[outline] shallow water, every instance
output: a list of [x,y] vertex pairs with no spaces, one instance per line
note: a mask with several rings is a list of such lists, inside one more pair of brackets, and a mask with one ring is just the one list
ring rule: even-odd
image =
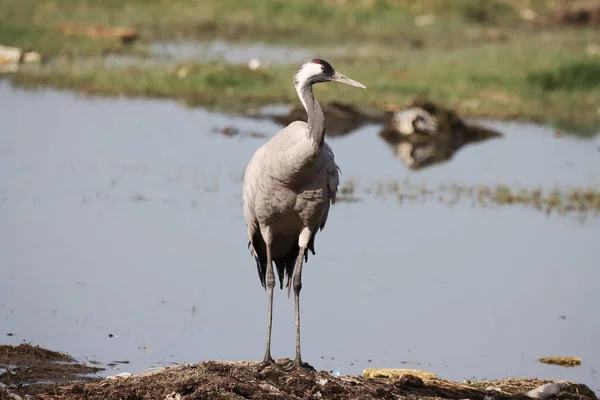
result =
[[[241,177],[248,158],[265,139],[247,136],[226,137],[213,132],[213,127],[236,125],[244,132],[262,132],[270,136],[281,127],[271,122],[184,108],[171,101],[84,98],[54,91],[24,92],[0,81],[0,343],[12,344],[27,341],[80,358],[108,363],[117,360],[130,360],[105,372],[137,372],[156,366],[213,359],[240,360],[262,358],[266,319],[266,293],[262,290],[247,246],[241,204]],[[580,219],[541,213],[519,206],[485,209],[463,200],[452,207],[435,201],[399,203],[366,195],[361,202],[339,202],[331,211],[326,229],[317,236],[316,256],[311,256],[304,270],[302,299],[303,357],[318,369],[340,369],[341,374],[360,374],[364,368],[401,367],[425,369],[451,379],[533,376],[581,381],[599,392],[600,336],[597,243],[600,232],[600,218]],[[566,136],[555,138],[550,129],[531,125],[487,122],[506,136],[502,139],[466,146],[449,162],[416,172],[407,170],[377,134],[379,127],[367,126],[346,137],[329,140],[343,173],[342,181],[404,180],[428,185],[505,183],[527,187],[599,187],[600,139],[582,140]],[[278,290],[275,295],[273,357],[294,357],[293,301]],[[582,366],[568,369],[537,363],[536,358],[557,355],[582,357]]]
[[199,62],[205,62],[211,60],[219,60],[234,64],[246,64],[251,60],[256,59],[260,60],[262,64],[300,63],[314,57],[315,53],[309,49],[285,47],[261,43],[240,44],[236,44],[221,40],[217,39],[209,42],[185,41],[185,40],[173,42],[155,41],[151,47],[152,51],[159,56],[178,61],[187,61],[191,60]]
[[[185,40],[173,41],[156,41],[151,44],[149,54],[145,56],[130,54],[108,54],[104,56],[79,58],[66,62],[60,59],[52,59],[41,67],[45,69],[60,69],[75,66],[79,69],[91,69],[100,66],[112,68],[141,67],[165,67],[172,66],[177,63],[190,61],[201,63],[212,61],[221,61],[231,64],[240,64],[247,65],[253,60],[259,60],[259,66],[267,66],[281,64],[297,64],[315,57],[322,53],[342,55],[347,54],[350,49],[346,48],[324,49],[292,48],[262,43],[233,43],[218,39],[210,41],[189,41]],[[39,65],[25,66],[20,67],[38,69]]]

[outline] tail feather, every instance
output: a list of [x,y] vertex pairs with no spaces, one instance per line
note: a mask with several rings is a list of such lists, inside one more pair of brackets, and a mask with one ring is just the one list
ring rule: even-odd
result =
[[283,289],[283,283],[285,277],[286,279],[286,286],[288,290],[288,299],[289,297],[292,284],[291,283],[293,275],[295,269],[295,265],[299,252],[299,248],[296,240],[294,244],[288,253],[284,256],[278,259],[274,260],[277,268],[278,276],[279,274],[280,289]]
[[[292,285],[292,279],[294,272],[296,262],[300,251],[297,238],[289,252],[282,257],[273,260],[276,267],[280,285],[280,289],[283,289],[283,281],[286,280],[286,286],[288,293],[288,299],[290,296]],[[251,242],[248,243],[248,247],[253,246],[259,278],[262,286],[266,289],[267,258],[266,255],[266,245],[259,231],[253,237]],[[316,236],[316,228],[312,235],[307,248],[304,252],[304,257],[305,263],[308,259],[308,249],[315,255],[314,244],[315,234]]]
[[255,259],[257,267],[258,276],[262,286],[266,291],[266,273],[267,269],[266,250],[266,245],[262,237],[261,232],[257,231],[252,238],[252,242],[248,241],[248,247],[252,246]]

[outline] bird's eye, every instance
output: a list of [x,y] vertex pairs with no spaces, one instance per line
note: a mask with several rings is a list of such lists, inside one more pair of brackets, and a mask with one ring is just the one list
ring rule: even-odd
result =
[[321,69],[323,73],[324,72],[326,71],[326,67],[323,65],[321,65]]

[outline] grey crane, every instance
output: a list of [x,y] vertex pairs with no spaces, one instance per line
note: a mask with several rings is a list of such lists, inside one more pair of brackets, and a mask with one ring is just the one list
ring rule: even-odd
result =
[[281,290],[285,277],[289,296],[293,284],[295,299],[296,347],[295,364],[304,367],[301,356],[300,338],[299,296],[302,285],[301,277],[303,262],[308,260],[308,249],[315,255],[314,242],[317,231],[324,228],[328,215],[330,204],[335,202],[339,178],[333,152],[324,139],[325,131],[324,115],[313,94],[312,85],[321,82],[338,82],[365,89],[364,85],[339,73],[327,62],[321,59],[315,59],[304,63],[295,71],[294,86],[308,116],[308,122],[294,121],[280,131],[258,149],[250,159],[245,171],[243,182],[243,207],[248,236],[248,246],[255,259],[261,284],[268,292],[268,319],[266,345],[262,366],[274,365],[270,349],[271,341],[273,294],[275,280],[272,262],[276,265]]

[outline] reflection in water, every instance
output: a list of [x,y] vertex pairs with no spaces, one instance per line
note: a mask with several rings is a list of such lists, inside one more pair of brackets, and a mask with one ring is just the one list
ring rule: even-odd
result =
[[[345,135],[367,124],[383,124],[388,118],[384,115],[369,114],[352,106],[334,101],[324,105],[322,107],[326,123],[326,136],[331,137]],[[286,115],[276,114],[264,114],[259,116],[262,118],[267,118],[281,125],[286,126],[291,123],[298,120],[307,122],[307,114],[305,110],[302,106],[294,106]]]
[[415,100],[410,106],[404,109],[394,112],[380,133],[381,137],[392,147],[394,154],[403,161],[408,168],[416,170],[438,163],[449,160],[457,150],[466,144],[502,136],[498,132],[473,124],[466,124],[453,111],[447,110],[427,101]]

